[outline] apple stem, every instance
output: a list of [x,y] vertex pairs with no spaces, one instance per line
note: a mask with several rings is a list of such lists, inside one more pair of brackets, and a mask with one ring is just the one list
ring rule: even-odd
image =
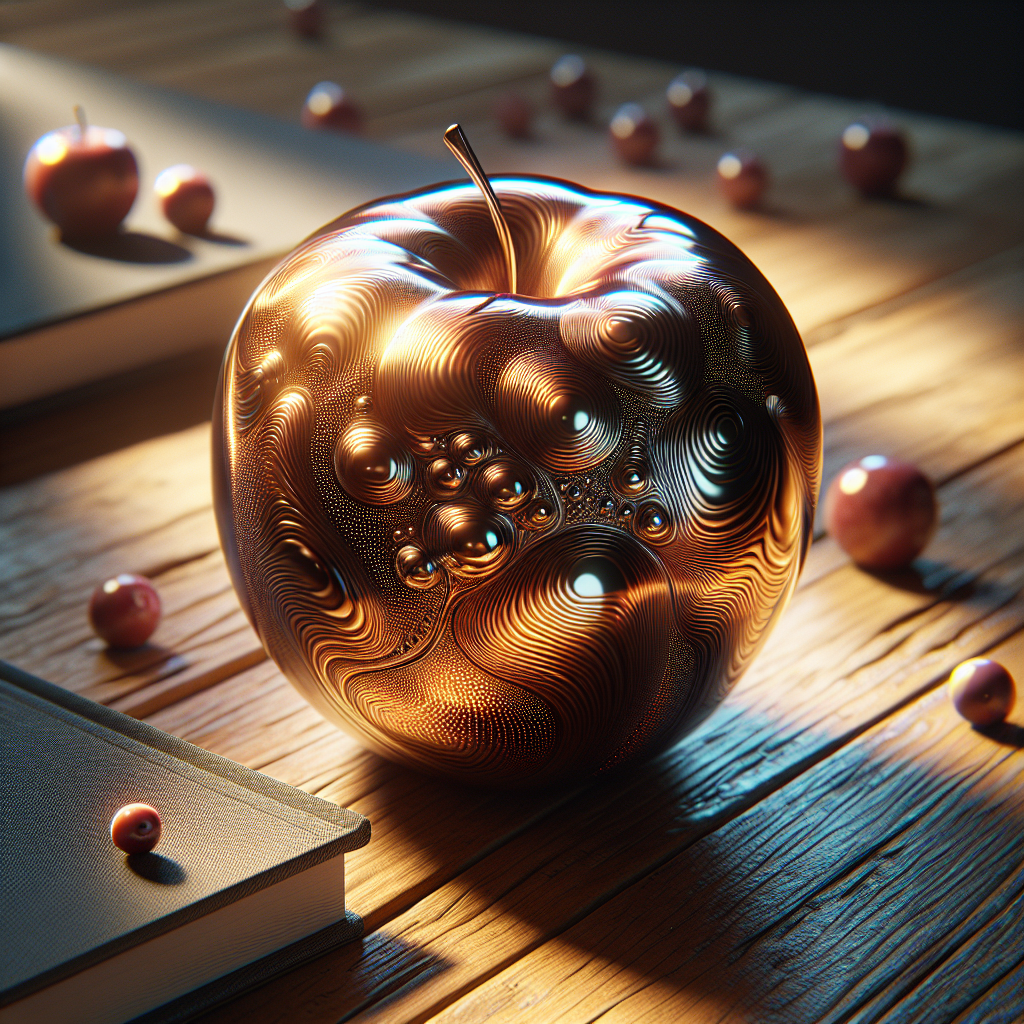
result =
[[508,274],[510,294],[517,291],[517,277],[516,260],[512,237],[498,200],[478,159],[471,147],[460,125],[456,123],[451,125],[444,133],[444,141],[477,186],[483,194],[496,229],[504,253]]
[[85,112],[81,105],[75,105],[73,109],[74,115],[80,131],[80,140],[84,140],[87,130],[87,124]]

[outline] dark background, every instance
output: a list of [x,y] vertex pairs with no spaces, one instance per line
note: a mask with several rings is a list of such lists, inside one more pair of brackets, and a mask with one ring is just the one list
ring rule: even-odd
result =
[[847,97],[1004,126],[1024,128],[1024,2],[923,3],[919,2],[784,2],[737,0],[656,3],[646,0],[568,4],[541,0],[506,0],[502,3],[462,0],[377,0],[375,6],[425,13],[532,33],[590,46],[664,59],[673,63],[735,73]]

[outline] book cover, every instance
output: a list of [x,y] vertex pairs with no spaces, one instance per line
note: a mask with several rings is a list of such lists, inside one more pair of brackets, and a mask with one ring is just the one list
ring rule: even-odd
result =
[[[361,932],[361,923],[344,905],[343,854],[369,841],[369,821],[360,815],[286,785],[0,662],[0,872],[4,903],[0,912],[0,1021],[181,1021]],[[132,802],[151,803],[164,819],[161,840],[154,853],[128,857],[112,845],[108,822],[119,807]]]

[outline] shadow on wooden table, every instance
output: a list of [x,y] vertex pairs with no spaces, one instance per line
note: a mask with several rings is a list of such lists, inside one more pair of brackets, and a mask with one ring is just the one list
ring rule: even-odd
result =
[[[736,718],[696,735],[694,749],[680,747],[636,771],[593,786],[563,806],[550,807],[565,794],[533,794],[538,809],[551,812],[467,866],[458,875],[363,939],[223,1008],[212,1020],[286,1019],[288,1006],[308,1020],[440,1021],[681,1021],[728,1018],[803,1022],[863,1011],[869,1020],[902,1006],[910,1019],[940,1002],[963,1010],[1012,970],[1023,949],[1016,932],[1024,905],[1024,855],[1015,839],[1024,825],[1024,799],[1011,787],[1020,754],[979,735],[954,715],[944,694],[935,692],[858,741],[848,744],[757,804],[755,750],[767,748],[772,722],[759,721],[760,748],[749,735],[722,742]],[[389,767],[395,796],[412,787],[430,807],[437,827],[416,833],[437,864],[458,862],[461,846],[459,804],[482,796]],[[501,817],[500,805],[524,800],[491,795],[478,804],[481,819]],[[723,778],[729,757],[747,765],[752,779]],[[709,761],[700,746],[710,740],[726,747]]]

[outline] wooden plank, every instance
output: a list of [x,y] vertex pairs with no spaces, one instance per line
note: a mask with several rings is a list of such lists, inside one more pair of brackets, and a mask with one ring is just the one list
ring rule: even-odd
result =
[[[519,1020],[526,1009],[533,1019],[608,1022],[772,1021],[911,1020],[915,1003],[948,1019],[980,997],[1024,958],[1024,849],[1018,841],[1024,818],[1023,754],[1017,745],[999,743],[964,724],[941,690],[911,706],[628,888],[587,918],[435,1016],[436,1022]],[[1018,989],[1005,1008],[1024,1013],[1024,989]],[[943,973],[956,984],[938,987]]]
[[[1024,226],[1024,141],[1015,135],[1000,135],[991,145],[1000,152],[980,161],[974,181],[977,191],[954,201],[929,197],[930,181],[944,182],[948,169],[941,160],[938,167],[921,166],[917,188],[924,201],[917,204],[860,200],[838,180],[831,155],[803,168],[801,180],[783,188],[768,209],[747,214],[730,209],[719,194],[711,170],[725,146],[722,140],[674,139],[679,155],[675,166],[627,169],[620,166],[610,152],[603,131],[585,125],[559,124],[556,133],[525,144],[506,140],[487,122],[466,125],[484,166],[492,173],[541,173],[583,182],[590,187],[651,197],[702,218],[735,242],[763,271],[784,300],[802,333],[812,333],[832,322],[894,298],[1021,242]],[[442,155],[440,133],[432,129],[396,139],[395,143],[418,152]],[[966,134],[955,148],[965,158],[977,150],[977,140]],[[810,139],[808,161],[824,143]],[[833,124],[827,128],[829,154],[834,146]],[[814,198],[816,191],[831,197],[828,204]],[[811,195],[815,207],[801,200]]]
[[[351,901],[376,933],[359,948],[336,953],[261,991],[258,1005],[283,1015],[305,1005],[303,992],[315,991],[324,1019],[335,1019],[366,1004],[386,1020],[420,1020],[566,928],[625,884],[644,875],[898,707],[943,679],[954,665],[1024,628],[1024,468],[1016,450],[949,483],[942,492],[947,521],[936,543],[939,553],[955,549],[958,569],[991,564],[992,570],[946,594],[904,590],[847,566],[811,575],[761,655],[727,701],[688,741],[634,774],[580,794],[540,793],[481,807],[472,795],[398,769],[327,734],[273,763],[260,758],[261,769],[368,814],[376,831],[370,848],[352,856]],[[234,680],[154,716],[154,722],[230,756],[246,755],[251,743],[238,719],[247,691]],[[295,701],[276,692],[256,698],[245,713],[261,720],[256,704],[266,700],[270,719]],[[810,559],[832,561],[827,539],[813,545]],[[242,1019],[258,1004],[241,1000],[227,1019]],[[440,834],[430,824],[432,811],[443,809],[445,826]],[[443,886],[441,864],[454,876]]]

